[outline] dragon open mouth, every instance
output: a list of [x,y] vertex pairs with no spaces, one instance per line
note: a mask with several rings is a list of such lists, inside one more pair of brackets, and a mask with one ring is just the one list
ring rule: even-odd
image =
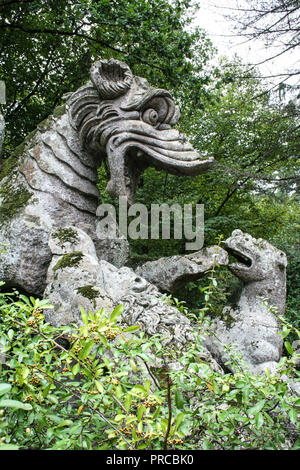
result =
[[224,249],[238,261],[236,264],[245,266],[249,268],[251,267],[253,262],[251,258],[247,256],[243,253],[237,250],[225,245]]
[[187,140],[185,136],[181,135],[177,130],[173,129],[158,130],[145,123],[130,121],[122,121],[122,126],[107,128],[106,134],[102,133],[102,146],[105,142],[111,173],[111,179],[107,187],[108,193],[112,196],[126,195],[130,204],[134,201],[138,175],[143,172],[146,167],[151,166],[159,170],[166,170],[170,173],[177,175],[198,175],[208,170],[214,162],[214,158],[203,159]]

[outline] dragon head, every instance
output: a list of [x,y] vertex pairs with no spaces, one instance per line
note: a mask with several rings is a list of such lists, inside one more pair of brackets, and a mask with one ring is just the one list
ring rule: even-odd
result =
[[286,254],[261,238],[257,239],[254,238],[250,235],[239,230],[234,230],[229,238],[225,242],[224,247],[229,254],[236,258],[237,262],[229,265],[229,268],[234,274],[245,282],[260,281],[266,279],[270,279],[277,277],[285,276],[287,261]]
[[73,94],[69,100],[69,113],[71,124],[78,130],[82,146],[90,152],[100,155],[100,159],[108,158],[111,176],[107,189],[108,193],[113,196],[126,196],[130,205],[134,201],[138,179],[141,173],[149,166],[165,170],[170,173],[181,175],[198,175],[211,168],[214,158],[203,160],[198,153],[187,140],[186,136],[172,128],[178,122],[180,115],[179,109],[168,91],[150,86],[147,80],[133,75],[128,65],[115,59],[107,60],[100,60],[93,64],[90,75],[91,80]]

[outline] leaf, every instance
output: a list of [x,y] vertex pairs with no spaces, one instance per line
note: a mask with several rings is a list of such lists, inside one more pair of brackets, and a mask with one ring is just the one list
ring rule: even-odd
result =
[[17,450],[20,448],[16,445],[10,444],[4,444],[0,445],[0,451],[3,450]]
[[248,416],[252,415],[255,416],[258,412],[262,410],[265,404],[266,400],[262,400],[260,401],[250,408],[249,408],[248,412]]
[[97,380],[95,380],[95,384],[99,393],[103,393],[104,392],[104,388],[102,384]]
[[50,302],[49,299],[44,299],[39,301],[39,305],[40,309],[42,306],[44,310],[45,309],[53,308],[55,307],[48,302]]
[[132,395],[129,394],[131,393],[127,393],[125,400],[125,408],[127,412],[128,413],[130,409],[132,401]]
[[150,386],[151,386],[149,379],[147,379],[146,378],[145,383],[144,387],[145,389],[149,394],[150,390]]
[[77,375],[80,370],[80,365],[81,364],[77,363],[73,366],[72,370],[72,374],[75,376]]
[[175,424],[176,426],[176,430],[178,430],[183,420],[186,415],[186,413],[182,413],[184,412],[180,413],[176,416]]
[[212,449],[212,447],[210,441],[208,439],[204,439],[203,442],[203,450],[208,450]]
[[125,417],[125,415],[123,414],[119,414],[115,416],[114,420],[117,422],[122,421]]
[[120,305],[116,307],[111,314],[109,320],[111,322],[115,322],[121,315],[124,309],[123,305]]
[[242,395],[242,399],[243,403],[246,403],[244,404],[248,403],[250,393],[250,389],[249,388],[245,388],[244,390],[243,388]]
[[289,328],[285,325],[284,324],[282,331],[278,334],[280,335],[281,333],[282,337],[283,338],[287,337],[290,333],[291,332],[290,328]]
[[137,417],[139,422],[141,421],[144,413],[146,409],[144,405],[141,405],[138,410]]
[[55,395],[48,395],[48,397],[47,397],[49,401],[50,401],[54,404],[57,405],[59,403],[57,397],[56,399]]
[[264,422],[264,418],[263,414],[259,412],[255,416],[255,424],[258,429],[262,426]]
[[290,355],[293,355],[294,353],[294,351],[290,343],[291,342],[285,341],[284,344],[286,349]]
[[209,391],[212,392],[213,392],[213,387],[211,382],[207,382],[206,384]]
[[83,404],[81,405],[80,406],[77,411],[77,414],[80,414],[84,406]]
[[64,420],[60,422],[56,427],[57,428],[63,427],[67,426],[68,427],[73,424],[73,421],[69,420]]
[[0,395],[2,395],[9,392],[11,389],[11,385],[6,383],[0,383]]
[[27,378],[30,372],[29,368],[25,366],[24,366],[21,371],[22,376],[24,380]]
[[290,418],[290,420],[294,423],[296,423],[298,420],[298,414],[296,410],[292,408],[292,409],[289,410],[288,414]]
[[29,300],[26,296],[21,294],[20,296],[19,294],[19,298],[23,300],[27,305],[31,307],[31,304]]
[[175,402],[176,406],[178,409],[182,409],[184,405],[184,402],[182,392],[178,389],[176,389],[175,392]]
[[140,330],[140,325],[134,325],[129,327],[128,327],[122,331],[125,333],[126,332],[133,332],[138,330],[139,328]]
[[[300,450],[300,436],[299,436],[291,449],[292,450]],[[1,451],[1,447],[0,449]]]
[[85,311],[82,307],[80,307],[81,317],[84,324],[85,325],[87,326],[88,324],[88,317]]
[[84,348],[81,350],[79,354],[79,358],[83,360],[84,359],[89,355],[92,349],[95,345],[95,342],[92,340],[89,341],[89,342],[85,344]]
[[21,402],[16,400],[9,400],[11,399],[5,400],[4,399],[0,401],[0,407],[6,407],[10,408],[27,410],[27,411],[32,409],[32,407],[30,404]]
[[51,384],[50,384],[43,390],[42,394],[43,398],[46,398],[48,394],[49,393],[51,388]]
[[147,394],[147,392],[143,386],[138,384],[134,386],[128,393],[132,394],[132,395],[140,397],[141,391],[143,395]]
[[153,420],[155,420],[158,416],[160,413],[161,409],[160,405],[159,408],[158,406],[154,414],[153,415]]
[[8,337],[10,341],[11,341],[14,335],[14,330],[10,329],[7,334]]
[[[99,333],[98,334],[99,340],[100,340],[102,344],[106,347],[108,347],[108,343],[104,335],[103,335]],[[104,358],[103,359],[104,361]]]
[[134,373],[138,372],[137,371],[137,366],[133,359],[130,359],[130,365]]

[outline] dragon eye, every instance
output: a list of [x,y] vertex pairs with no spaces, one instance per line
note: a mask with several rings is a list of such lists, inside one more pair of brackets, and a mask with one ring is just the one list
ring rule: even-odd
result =
[[174,102],[170,97],[166,96],[156,96],[144,103],[140,116],[143,121],[159,129],[161,128],[161,125],[167,125],[167,126],[176,124],[179,118],[179,109],[175,106]]
[[153,126],[157,124],[159,116],[157,111],[155,109],[149,108],[143,112],[142,117],[143,121],[147,123],[148,124],[153,125]]

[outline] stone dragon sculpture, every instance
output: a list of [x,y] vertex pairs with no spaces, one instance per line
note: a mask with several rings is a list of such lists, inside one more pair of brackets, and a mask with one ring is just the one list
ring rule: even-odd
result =
[[[111,175],[106,189],[111,196],[126,196],[129,204],[134,202],[139,175],[149,166],[179,175],[198,175],[208,170],[213,165],[213,158],[202,159],[183,135],[173,128],[179,120],[179,111],[168,91],[150,86],[147,80],[133,75],[129,66],[112,58],[98,61],[92,66],[89,81],[75,92],[67,95],[65,105],[55,109],[53,114],[39,125],[5,162],[0,169],[0,246],[5,245],[7,250],[0,258],[0,279],[33,295],[43,295],[51,300],[55,309],[47,314],[51,323],[58,324],[79,321],[79,307],[109,310],[121,302],[124,306],[123,321],[130,325],[137,323],[149,334],[161,333],[180,350],[194,337],[192,323],[174,307],[162,301],[161,292],[173,292],[190,280],[197,279],[210,269],[216,258],[219,264],[228,264],[227,253],[221,248],[210,247],[191,255],[170,257],[142,264],[134,271],[124,265],[128,246],[120,257],[117,246],[128,240],[115,240],[113,244],[99,243],[96,214],[99,198],[97,169],[107,157]],[[286,255],[266,242],[236,230],[224,245],[227,252],[237,258],[238,262],[230,266],[231,271],[243,281],[243,290],[237,306],[224,308],[223,318],[212,320],[212,332],[221,342],[208,337],[206,347],[222,364],[228,359],[221,344],[236,344],[244,360],[252,372],[260,373],[267,367],[273,370],[281,356],[282,338],[278,335],[280,328],[276,318],[261,298],[266,299],[280,314],[284,313],[286,291],[285,282]],[[4,121],[0,119],[0,148],[4,129]]]
[[0,278],[5,281],[32,294],[41,295],[45,288],[46,272],[52,257],[48,245],[49,234],[53,227],[70,225],[83,226],[93,237],[95,230],[95,215],[99,200],[97,169],[107,156],[111,175],[107,190],[113,196],[126,196],[129,203],[133,203],[139,174],[149,165],[180,175],[197,175],[209,169],[213,163],[213,158],[203,160],[183,135],[173,128],[179,118],[179,111],[168,91],[150,86],[147,80],[133,75],[129,67],[124,63],[112,59],[98,61],[91,68],[90,81],[74,93],[69,95],[65,105],[55,109],[53,115],[40,124],[4,163],[0,171],[0,243],[7,243],[7,253],[0,259]]

